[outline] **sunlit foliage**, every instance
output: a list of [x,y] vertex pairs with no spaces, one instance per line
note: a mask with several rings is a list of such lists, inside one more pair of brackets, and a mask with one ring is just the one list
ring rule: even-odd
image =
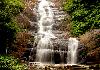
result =
[[9,56],[0,56],[0,70],[27,70],[28,67],[24,64],[19,63],[19,60],[14,58],[15,57]]
[[85,33],[87,31],[92,29],[96,29],[100,28],[100,8],[99,10],[100,6],[100,0],[66,0],[66,3],[64,5],[64,10],[68,12],[71,16],[72,17],[72,21],[71,25],[72,25],[71,29],[71,33],[75,36],[78,36]]

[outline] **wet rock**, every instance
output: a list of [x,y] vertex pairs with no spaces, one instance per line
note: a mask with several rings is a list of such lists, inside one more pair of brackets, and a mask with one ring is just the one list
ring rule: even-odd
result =
[[[37,65],[37,64],[33,64],[33,66],[32,67],[30,65],[29,68],[31,67],[33,70],[98,70],[98,69],[96,69],[93,67],[92,66],[86,66],[86,65],[64,65],[64,64],[56,64],[56,65],[55,64],[45,64],[41,66],[41,64],[40,65],[39,64]],[[31,70],[30,68],[29,70]],[[33,68],[32,67],[33,67]]]

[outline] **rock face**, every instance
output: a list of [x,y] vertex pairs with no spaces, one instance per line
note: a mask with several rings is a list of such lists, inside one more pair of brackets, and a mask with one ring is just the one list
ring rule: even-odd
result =
[[[66,63],[67,51],[66,53],[67,49],[67,41],[70,35],[69,34],[69,33],[64,30],[63,31],[63,27],[62,29],[59,29],[65,25],[61,26],[63,22],[62,22],[65,18],[67,16],[66,13],[61,9],[63,8],[59,8],[58,5],[61,6],[60,3],[61,5],[60,0],[50,0],[55,4],[50,6],[52,10],[54,15],[53,20],[54,18],[54,23],[52,27],[52,32],[57,38],[56,39],[52,39],[53,43],[54,54],[53,52],[54,56],[54,58],[53,58],[55,61],[55,63]],[[31,37],[35,37],[39,34],[37,32],[39,28],[37,25],[38,25],[38,21],[32,21],[30,19],[30,26],[31,28],[29,32],[27,32],[33,36]],[[38,39],[34,38],[36,39],[33,41],[33,47],[31,47],[32,51],[31,49],[30,53],[29,57],[30,55],[30,59],[28,60],[33,61],[35,60],[31,60],[33,59],[31,58],[36,59],[32,57],[34,56],[32,55],[37,53],[33,53],[33,51],[36,51],[36,48],[38,41],[39,43]],[[34,18],[37,18],[37,20],[39,19],[37,9],[38,6],[36,5],[35,7],[34,5],[33,12],[36,14],[38,15]],[[42,25],[47,26],[50,24],[45,24],[45,23]],[[37,3],[35,4],[38,4],[38,0]],[[58,60],[55,59],[59,58],[58,59]],[[65,27],[67,27],[66,25]]]
[[99,61],[100,59],[100,29],[95,29],[93,30],[92,30],[88,32],[87,31],[84,35],[80,36],[80,42],[86,47],[87,55],[87,62],[98,63],[100,63]]

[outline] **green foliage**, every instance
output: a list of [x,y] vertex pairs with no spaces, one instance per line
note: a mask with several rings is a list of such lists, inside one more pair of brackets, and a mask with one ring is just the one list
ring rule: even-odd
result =
[[16,32],[19,32],[20,30],[19,26],[18,25],[15,20],[12,21],[6,24],[6,26]]
[[13,58],[15,57],[7,56],[0,56],[0,70],[27,70],[27,65],[23,64],[20,64],[18,59]]
[[64,10],[68,12],[69,12],[70,16],[71,14],[72,19],[72,23],[70,24],[72,24],[72,28],[71,33],[76,36],[78,36],[85,33],[87,31],[91,29],[96,29],[100,28],[100,8],[99,10],[100,6],[100,1],[98,0],[67,0],[65,4],[64,5]]
[[6,47],[10,47],[16,38],[16,34],[19,30],[20,32],[20,29],[16,23],[17,22],[12,22],[14,21],[4,24],[6,25],[1,24],[0,27],[0,50],[2,51],[0,51],[2,54],[5,53],[5,49]]
[[23,6],[23,5],[21,1],[19,0],[0,0],[0,22],[8,22],[12,19],[11,18],[15,16],[19,13],[20,13],[21,10],[22,12]]
[[15,17],[23,10],[24,6],[22,1],[20,0],[0,0],[0,51],[1,49],[0,53],[4,54],[3,53],[5,52],[5,48],[11,46],[12,43],[14,42],[15,38],[17,32],[21,30],[20,29],[17,24],[15,20]]
[[64,10],[71,11],[71,9],[73,5],[73,0],[67,0],[64,5]]

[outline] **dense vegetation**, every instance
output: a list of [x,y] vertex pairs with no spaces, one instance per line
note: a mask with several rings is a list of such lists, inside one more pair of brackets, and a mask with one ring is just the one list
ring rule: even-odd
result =
[[100,6],[100,0],[66,0],[65,4],[64,5],[64,10],[68,12],[71,16],[72,17],[71,21],[73,21],[71,23],[72,27],[71,28],[71,32],[74,36],[78,36],[83,34],[88,31],[93,29],[97,29],[100,28],[100,8],[99,10]]
[[27,70],[27,66],[24,64],[20,64],[18,59],[15,59],[15,58],[11,56],[5,56],[7,55],[3,56],[0,56],[0,70]]
[[20,31],[21,31],[21,30],[15,18],[16,18],[16,17],[19,13],[23,11],[24,7],[24,5],[22,1],[20,0],[0,0],[0,70],[24,70],[25,66],[19,63],[19,60],[18,60],[11,56],[7,56],[4,54],[8,53],[6,49],[10,48],[11,50],[11,46],[15,43],[16,38],[16,34]]
[[20,13],[23,9],[23,7],[24,7],[22,2],[20,1],[22,0],[0,0],[0,53],[4,54],[5,52],[5,48],[11,46],[12,43],[14,42],[16,35],[17,32],[21,30],[20,29],[18,25],[17,24],[16,20],[15,19],[16,15]]
[[[71,21],[70,26],[71,26],[70,30],[71,29],[70,33],[74,36],[80,37],[79,38],[82,45],[83,43],[84,47],[85,45],[86,51],[82,52],[84,51],[81,51],[81,54],[83,54],[85,53],[85,57],[86,61],[85,63],[90,62],[96,63],[100,63],[99,60],[100,62],[100,51],[99,53],[100,49],[100,43],[99,45],[100,41],[100,8],[99,10],[100,6],[100,0],[66,0],[66,1],[63,6],[64,10],[71,16]],[[83,59],[83,56],[81,55],[79,56],[82,56]]]
[[[27,52],[26,48],[29,46],[30,47],[29,43],[28,43],[30,39],[30,34],[28,34],[28,29],[29,31],[30,24],[28,20],[34,18],[34,13],[33,15],[32,13],[34,12],[31,10],[30,9],[30,5],[33,9],[35,1],[36,0],[0,0],[0,70],[25,70],[23,69],[27,67],[25,66],[21,63],[25,63],[27,59],[28,62],[29,55],[29,51]],[[31,16],[33,16],[33,17],[28,16],[29,15],[31,14]]]

